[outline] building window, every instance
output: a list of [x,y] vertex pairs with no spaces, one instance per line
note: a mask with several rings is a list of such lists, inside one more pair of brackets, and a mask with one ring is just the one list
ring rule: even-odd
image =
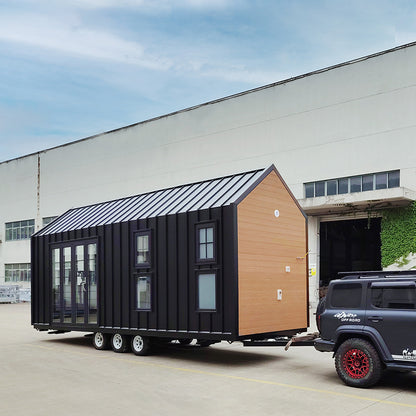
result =
[[313,183],[306,183],[305,186],[305,197],[308,198],[313,197],[315,196],[314,187],[315,184]]
[[136,310],[151,310],[151,275],[140,275],[136,277]]
[[351,193],[356,192],[361,192],[362,188],[362,177],[360,176],[350,177],[350,191]]
[[337,193],[337,181],[335,180],[330,180],[326,182],[327,188],[327,195],[336,195]]
[[197,309],[201,311],[216,311],[216,272],[205,272],[197,274]]
[[388,173],[388,188],[400,187],[400,172],[398,171],[392,171]]
[[136,267],[151,267],[151,231],[141,231],[136,233],[135,234],[135,259]]
[[22,264],[5,264],[5,282],[31,282],[31,263],[24,263]]
[[5,225],[6,237],[6,241],[11,241],[18,240],[29,239],[34,232],[35,227],[34,220],[26,220],[22,221],[19,221],[7,223]]
[[342,178],[338,180],[338,194],[345,194],[349,192],[348,178]]
[[206,262],[215,261],[215,228],[214,224],[201,224],[197,226],[197,262]]
[[365,191],[373,190],[374,188],[374,175],[363,175],[362,180],[362,190]]
[[44,217],[42,221],[42,226],[44,227],[53,221],[58,217],[56,216],[53,216],[49,217]]
[[319,197],[324,196],[339,195],[343,194],[368,191],[391,188],[395,188],[400,186],[400,173],[399,169],[394,171],[360,175],[349,177],[306,183],[304,185],[305,198]]
[[376,189],[386,189],[388,184],[387,177],[388,179],[388,177],[387,173],[379,173],[375,175],[376,183]]

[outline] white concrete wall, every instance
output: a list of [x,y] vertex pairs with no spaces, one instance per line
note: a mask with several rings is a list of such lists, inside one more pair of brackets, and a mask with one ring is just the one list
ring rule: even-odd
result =
[[[29,259],[28,243],[4,243],[4,222],[57,215],[72,207],[266,166],[274,163],[298,199],[303,198],[303,182],[396,169],[401,171],[401,186],[416,189],[416,160],[414,148],[416,133],[416,45],[287,82],[181,112],[40,153],[40,210],[38,214],[36,197],[37,155],[27,157],[0,164],[0,177],[3,191],[0,206],[0,217],[3,242],[0,246],[0,265],[13,259],[25,262]],[[310,243],[316,232],[316,224],[311,220]],[[4,275],[0,267],[0,278]]]

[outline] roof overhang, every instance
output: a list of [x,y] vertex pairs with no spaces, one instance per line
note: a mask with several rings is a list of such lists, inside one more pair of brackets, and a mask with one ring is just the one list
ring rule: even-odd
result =
[[405,206],[416,200],[416,191],[402,187],[396,188],[384,189],[338,195],[299,199],[299,202],[306,214],[312,216],[317,216],[335,214],[345,214],[357,212],[366,212]]

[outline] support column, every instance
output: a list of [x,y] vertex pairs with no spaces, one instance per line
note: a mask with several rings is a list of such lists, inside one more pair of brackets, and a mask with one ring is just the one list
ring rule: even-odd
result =
[[309,304],[311,315],[311,321],[317,305],[319,301],[319,282],[320,240],[319,230],[320,230],[320,217],[311,217],[311,215],[308,219],[308,246],[309,250],[308,259],[309,281]]

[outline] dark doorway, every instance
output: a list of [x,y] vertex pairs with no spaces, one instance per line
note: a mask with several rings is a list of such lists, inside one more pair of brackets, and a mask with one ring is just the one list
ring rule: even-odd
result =
[[337,277],[337,273],[341,271],[356,271],[381,270],[381,243],[380,238],[381,218],[372,218],[370,219],[351,220],[328,222],[323,222],[320,226],[320,286],[326,286],[329,282]]

